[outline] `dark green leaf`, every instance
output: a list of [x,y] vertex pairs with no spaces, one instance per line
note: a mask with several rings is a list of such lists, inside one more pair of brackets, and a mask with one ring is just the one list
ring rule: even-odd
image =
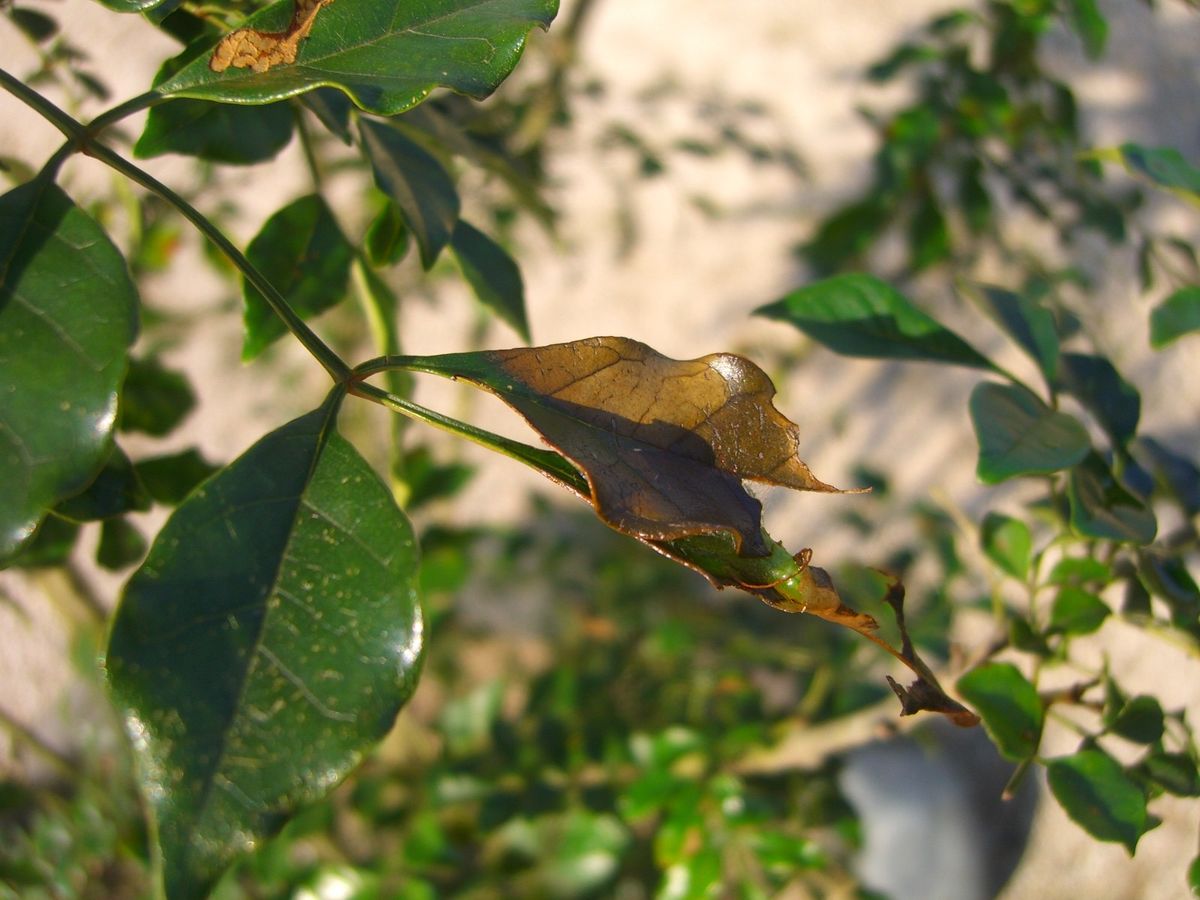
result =
[[131,733],[143,787],[156,821],[167,893],[174,898],[201,897],[235,855],[278,828],[299,806],[325,794],[391,726],[398,710],[413,690],[421,658],[422,623],[414,587],[417,567],[412,529],[373,470],[334,429],[337,399],[269,434],[189,497],[167,521],[143,566],[131,578],[116,614],[106,660],[110,689]]
[[387,201],[368,227],[364,240],[364,250],[371,265],[380,268],[393,265],[399,262],[407,252],[409,243],[409,233],[403,218],[392,201]]
[[[323,86],[339,88],[363,109],[383,115],[392,116],[420,103],[435,87],[442,86],[478,98],[486,97],[507,77],[521,55],[530,28],[548,26],[557,11],[557,0],[439,0],[417,4],[395,0],[335,0],[317,9],[306,37],[293,33],[294,62],[258,60],[261,71],[250,69],[250,59],[215,72],[211,66],[224,56],[221,51],[226,41],[238,41],[237,36],[227,36],[213,54],[205,54],[155,89],[162,94],[239,103],[267,103]],[[250,16],[245,27],[270,34],[288,31],[293,13],[291,0],[282,0]]]
[[1164,731],[1164,713],[1159,703],[1153,696],[1135,696],[1126,703],[1107,725],[1111,732],[1133,741],[1144,744],[1155,744],[1162,738]]
[[118,571],[136,563],[144,556],[147,548],[147,542],[141,533],[124,518],[112,518],[104,521],[101,528],[101,535],[96,555],[97,563],[102,567],[111,571]]
[[138,297],[122,256],[103,231],[52,182],[42,177],[0,196],[0,470],[0,564],[30,538],[47,508],[87,487],[109,455],[119,387],[125,375],[128,348],[137,332]]
[[907,237],[909,246],[910,267],[913,272],[919,272],[948,258],[951,253],[950,236],[946,220],[935,198],[931,195],[924,198],[910,220]]
[[201,100],[179,99],[156,105],[149,110],[145,128],[134,147],[134,155],[139,158],[149,158],[172,153],[198,157],[212,162],[231,164],[254,164],[272,159],[291,141],[294,118],[288,103],[277,103],[258,108],[250,108]]
[[1044,720],[1044,710],[1042,702],[1035,688],[1016,667],[1008,663],[988,663],[965,674],[957,682],[958,692],[975,708],[1000,752],[1009,759],[1019,761],[1033,757],[1038,751]]
[[1193,897],[1200,896],[1200,854],[1193,859],[1189,865],[1187,873],[1187,882],[1188,888]]
[[1167,489],[1190,517],[1200,513],[1200,467],[1186,456],[1173,450],[1156,439],[1142,436],[1138,440],[1135,447],[1145,453],[1157,474],[1165,483]]
[[1020,616],[1013,615],[1009,620],[1009,642],[1015,649],[1041,656],[1050,656],[1051,650],[1044,636],[1033,629],[1030,622],[1026,619]]
[[318,88],[301,95],[300,102],[314,114],[328,130],[348,146],[353,143],[353,136],[350,126],[350,112],[353,106],[346,95],[334,88]]
[[1074,635],[1089,634],[1099,629],[1110,613],[1109,607],[1098,597],[1077,587],[1067,586],[1060,589],[1051,608],[1050,625],[1051,629],[1058,632]]
[[178,453],[141,460],[134,467],[137,477],[154,501],[172,506],[177,505],[198,485],[220,468],[207,462],[194,447]]
[[1183,561],[1179,557],[1148,550],[1138,553],[1138,575],[1141,582],[1155,595],[1165,600],[1171,611],[1173,622],[1180,627],[1195,630],[1200,622],[1200,590]]
[[[354,250],[345,238],[325,200],[320,195],[312,194],[299,198],[271,216],[248,246],[246,255],[258,270],[276,287],[297,313],[306,318],[330,308],[340,302],[346,291]],[[270,344],[286,333],[286,328],[255,287],[243,278],[245,336],[242,356],[244,360],[252,360]]]
[[525,307],[523,283],[519,269],[509,254],[489,237],[460,219],[454,227],[451,246],[466,278],[480,301],[495,314],[514,329],[525,342],[531,341]]
[[1120,149],[1122,160],[1131,171],[1144,175],[1158,186],[1183,193],[1195,202],[1200,202],[1200,170],[1193,166],[1175,148],[1148,148],[1127,142]]
[[451,497],[459,493],[476,471],[472,466],[456,462],[439,465],[427,447],[416,447],[405,455],[403,461],[403,476],[408,489],[408,496],[404,506],[409,512],[435,500]]
[[1047,766],[1048,780],[1053,794],[1071,818],[1098,840],[1122,843],[1132,856],[1140,837],[1147,829],[1146,799],[1142,791],[1115,760],[1099,749],[1085,749],[1076,754],[1051,760]]
[[1018,475],[1050,473],[1076,464],[1089,453],[1090,443],[1086,429],[1072,416],[1052,410],[1032,393],[1022,387],[983,382],[972,392],[969,407],[980,448],[977,475],[984,483],[996,483]]
[[31,540],[25,543],[15,558],[4,564],[24,569],[34,569],[60,566],[65,563],[74,548],[80,528],[78,524],[50,514],[41,523]]
[[1032,537],[1028,528],[1023,522],[998,513],[988,513],[983,522],[981,532],[981,540],[984,551],[991,560],[1007,573],[1022,581],[1027,578],[1031,559]]
[[1200,331],[1200,286],[1192,285],[1176,290],[1151,312],[1150,321],[1150,344],[1155,349],[1161,349],[1173,341],[1187,334]]
[[417,239],[423,266],[428,270],[451,238],[459,215],[460,199],[452,179],[440,162],[431,154],[396,128],[364,118],[360,122],[360,131],[363,147],[372,166],[376,184],[394,203]]
[[1059,354],[1059,344],[1053,314],[1027,295],[1012,292],[999,287],[981,284],[973,295],[985,313],[997,323],[1038,365],[1048,384],[1054,383],[1058,368]]
[[1113,572],[1111,567],[1102,561],[1089,557],[1069,557],[1059,560],[1051,571],[1048,580],[1050,584],[1078,586],[1089,583],[1108,584],[1113,578]]
[[84,522],[111,518],[132,511],[149,509],[151,498],[139,480],[129,459],[120,447],[114,446],[112,454],[93,482],[82,492],[59,504],[55,509],[56,514],[74,522]]
[[959,196],[959,205],[968,227],[973,234],[980,235],[985,234],[993,223],[993,203],[983,179],[983,169],[977,158],[971,158],[965,165],[960,177]]
[[124,432],[139,432],[162,437],[175,429],[194,407],[196,397],[185,375],[177,371],[165,368],[155,357],[143,359],[130,359],[119,406],[118,427]]
[[1122,378],[1110,361],[1103,357],[1082,354],[1066,353],[1060,357],[1058,385],[1077,399],[1091,412],[1116,446],[1124,447],[1136,433],[1141,408],[1140,397],[1136,389]]
[[825,275],[846,267],[852,261],[862,256],[878,238],[892,215],[892,211],[880,200],[873,197],[863,201],[851,204],[837,211],[824,220],[817,232],[810,241],[798,250],[819,275]]
[[32,40],[40,43],[57,34],[59,30],[58,21],[40,12],[19,7],[12,7],[9,12],[9,17],[16,26]]
[[1094,453],[1089,453],[1084,461],[1071,469],[1068,481],[1068,494],[1071,524],[1076,532],[1085,536],[1146,545],[1153,541],[1157,530],[1154,513],[1119,483],[1103,460]]
[[923,313],[887,283],[866,274],[848,274],[834,277],[794,291],[778,301],[756,310],[756,314],[791,323],[813,339],[845,355],[932,361],[986,369],[993,368],[991,363],[957,336]]
[[1099,9],[1096,0],[1068,0],[1068,9],[1071,25],[1081,38],[1087,56],[1091,59],[1098,59],[1103,53],[1107,42],[1108,24],[1106,19]]
[[1200,776],[1195,759],[1187,753],[1173,753],[1157,750],[1150,753],[1139,767],[1140,771],[1156,785],[1171,794],[1184,797],[1200,797]]

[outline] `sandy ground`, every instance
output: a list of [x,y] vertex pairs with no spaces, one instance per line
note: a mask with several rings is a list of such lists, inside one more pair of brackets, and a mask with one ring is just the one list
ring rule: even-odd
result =
[[[552,165],[563,217],[558,241],[531,230],[521,256],[535,343],[603,334],[629,335],[680,358],[729,349],[774,353],[797,345],[797,333],[748,315],[799,282],[789,250],[821,212],[854,189],[874,142],[854,108],[896,99],[864,85],[860,70],[934,12],[956,5],[942,2],[779,0],[602,0],[586,33],[579,76],[605,85],[600,97],[578,101],[575,126],[557,139]],[[973,479],[975,445],[965,408],[975,378],[957,372],[849,361],[817,350],[781,384],[779,406],[804,425],[804,457],[824,480],[845,483],[859,463],[892,472],[900,497],[925,498],[935,491],[972,516],[1005,502],[1006,492],[983,493]],[[1126,140],[1179,146],[1194,159],[1200,156],[1200,110],[1196,107],[1200,18],[1173,3],[1152,14],[1140,4],[1112,2],[1114,50],[1104,67],[1087,64],[1068,35],[1054,40],[1054,62],[1078,89],[1090,132],[1098,145]],[[1197,847],[1194,805],[1166,805],[1164,826],[1144,838],[1135,860],[1082,834],[1052,802],[1040,806],[1028,854],[1004,896],[1013,900],[1048,897],[1157,898],[1184,896],[1182,871]],[[196,442],[211,459],[229,460],[264,432],[315,403],[320,382],[305,358],[284,348],[276,357],[289,382],[281,397],[275,377],[241,365],[238,315],[212,320],[207,337],[180,347],[167,358],[191,372],[201,400],[186,429],[164,449]],[[1145,336],[1150,298],[1137,298],[1129,259],[1112,258],[1095,321],[1100,344],[1143,389],[1143,426],[1184,450],[1200,441],[1197,341],[1183,342],[1166,354],[1151,355]],[[64,613],[40,597],[55,584],[0,572],[0,678],[0,707],[55,743],[68,744],[73,733],[56,714],[69,694]],[[768,113],[746,124],[760,139],[794,146],[804,161],[806,178],[777,166],[752,166],[734,153],[703,162],[670,155],[666,174],[639,184],[630,154],[598,149],[614,125],[628,126],[655,149],[706,131],[712,112],[743,100],[758,100]],[[170,42],[82,0],[44,4],[101,63],[119,45],[121,69],[101,72],[119,99],[143,91]],[[811,546],[828,563],[865,552],[831,523],[854,497],[788,497],[766,496],[769,528],[788,545]],[[436,304],[410,302],[401,323],[409,349],[430,353],[463,349],[476,316],[463,287],[448,283]],[[1147,684],[1166,685],[1172,702],[1196,706],[1197,666],[1138,635],[1105,632],[1108,650]],[[505,520],[521,514],[528,489],[544,489],[544,482],[510,464],[490,460],[457,506],[443,512],[461,520]],[[300,161],[294,145],[273,165],[240,170],[232,180],[247,213],[235,238],[245,241],[269,213],[302,189]],[[57,144],[56,132],[5,96],[0,99],[0,153],[39,163]],[[202,272],[176,271],[148,285],[155,300],[177,309],[207,309],[224,300],[219,284]],[[952,323],[1015,369],[1027,364],[971,316]],[[79,197],[106,187],[109,175],[83,160],[69,164],[66,183]],[[14,72],[27,70],[33,61],[7,22],[0,22],[0,64]],[[521,427],[499,406],[479,399],[471,417],[485,427],[524,437]],[[454,390],[432,386],[420,398],[449,412],[463,401]],[[187,162],[166,158],[146,166],[165,180],[187,179]],[[485,339],[490,346],[515,345],[519,338],[496,325]],[[1161,214],[1196,235],[1196,223],[1168,205]],[[0,730],[0,771],[19,763]],[[899,519],[882,523],[881,547],[907,525]],[[116,580],[98,580],[101,595],[115,596]],[[1063,736],[1050,736],[1055,753],[1072,749]],[[635,238],[625,247],[620,235],[630,227]]]

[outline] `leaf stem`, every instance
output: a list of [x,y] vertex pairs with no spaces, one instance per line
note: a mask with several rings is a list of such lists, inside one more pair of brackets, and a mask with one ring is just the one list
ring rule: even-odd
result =
[[123,102],[92,119],[86,127],[86,131],[94,138],[111,125],[137,112],[166,101],[168,98],[154,91],[149,91]]
[[[160,197],[174,207],[225,254],[233,264],[260,293],[289,330],[320,363],[336,382],[345,382],[350,376],[350,367],[309,328],[280,293],[215,225],[177,193],[97,140],[89,129],[61,110],[49,100],[0,69],[0,85],[41,114],[68,137],[68,145],[58,151],[51,160],[60,162],[70,152],[81,152],[98,160]],[[107,124],[147,103],[147,94],[116,107],[100,117]]]
[[[591,497],[590,488],[585,478],[567,459],[556,453],[538,448],[495,434],[441,414],[373,385],[354,379],[349,383],[348,392],[380,404],[396,412],[466,439],[525,464],[584,498]],[[355,369],[355,377],[364,375],[360,367]]]

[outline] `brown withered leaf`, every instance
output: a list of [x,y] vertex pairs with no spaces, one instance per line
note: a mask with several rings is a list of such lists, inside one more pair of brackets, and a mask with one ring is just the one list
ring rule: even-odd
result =
[[691,360],[673,360],[637,341],[619,337],[600,337],[541,347],[442,356],[421,360],[420,368],[468,380],[492,392],[516,409],[548,442],[584,472],[598,516],[616,529],[646,541],[668,541],[692,535],[730,532],[741,555],[764,556],[772,552],[761,534],[761,504],[744,489],[742,479],[812,491],[834,492],[838,490],[818,480],[798,457],[798,427],[773,407],[774,386],[764,372],[748,359],[732,354],[714,354]]

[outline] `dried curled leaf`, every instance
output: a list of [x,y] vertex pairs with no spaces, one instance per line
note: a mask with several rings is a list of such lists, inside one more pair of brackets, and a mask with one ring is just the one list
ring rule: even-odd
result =
[[600,337],[541,347],[451,355],[421,360],[420,368],[468,380],[490,390],[523,415],[545,439],[584,472],[598,516],[612,527],[644,541],[668,541],[692,535],[730,532],[740,554],[762,557],[772,552],[761,534],[761,505],[740,483],[745,479],[810,491],[838,492],[817,479],[798,455],[798,427],[771,404],[776,390],[766,374],[752,362],[733,354],[714,354],[691,360],[673,360],[637,341],[619,337]]
[[252,28],[242,28],[228,34],[217,44],[210,59],[209,65],[213,72],[222,72],[229,68],[249,68],[256,73],[262,73],[279,64],[291,64],[295,62],[300,41],[308,36],[319,11],[334,0],[297,0],[288,28],[279,32],[267,32]]

